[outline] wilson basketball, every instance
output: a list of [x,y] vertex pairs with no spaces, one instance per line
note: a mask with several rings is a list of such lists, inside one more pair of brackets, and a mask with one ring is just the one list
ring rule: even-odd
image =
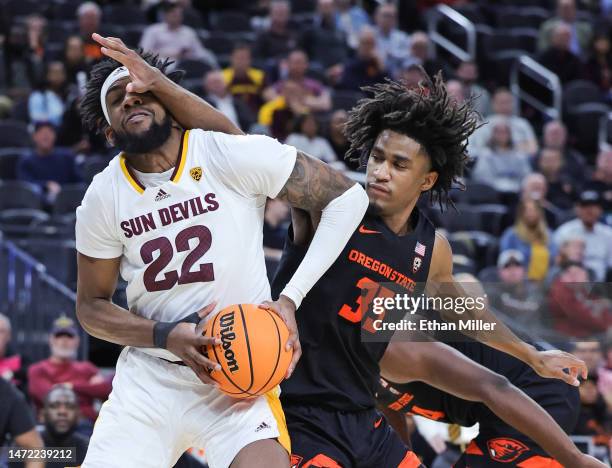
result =
[[280,383],[285,375],[292,358],[292,351],[287,352],[284,347],[290,333],[282,319],[275,313],[261,308],[253,304],[236,304],[219,311],[208,323],[204,332],[205,336],[217,336],[223,342],[219,345],[205,347],[205,353],[209,359],[221,365],[221,370],[212,372],[211,377],[220,384],[220,390],[236,398],[248,398],[266,393]]

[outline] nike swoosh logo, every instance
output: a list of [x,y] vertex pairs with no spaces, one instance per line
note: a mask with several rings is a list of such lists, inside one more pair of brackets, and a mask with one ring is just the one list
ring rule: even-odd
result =
[[374,428],[378,428],[381,424],[383,419],[383,417],[379,417],[381,418],[379,420],[374,422]]
[[371,230],[364,227],[366,226],[362,225],[359,228],[359,232],[363,234],[380,234],[381,232],[379,231]]

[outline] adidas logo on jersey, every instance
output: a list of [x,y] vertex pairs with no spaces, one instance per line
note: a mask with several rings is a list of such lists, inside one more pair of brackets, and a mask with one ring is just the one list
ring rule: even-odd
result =
[[265,429],[270,429],[270,426],[264,421],[256,428],[255,432],[258,432]]
[[160,189],[157,194],[155,198],[155,201],[160,201],[170,197],[170,194],[169,194],[162,189]]

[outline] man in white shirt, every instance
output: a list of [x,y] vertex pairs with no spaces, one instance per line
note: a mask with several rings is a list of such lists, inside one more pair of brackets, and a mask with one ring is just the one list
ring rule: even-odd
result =
[[598,221],[603,213],[601,195],[593,190],[587,190],[581,193],[575,207],[577,218],[563,224],[554,232],[554,241],[559,247],[567,239],[579,237],[583,238],[586,244],[584,265],[593,271],[595,281],[605,281],[609,270],[612,269],[612,228]]
[[210,51],[203,47],[195,31],[190,27],[183,24],[183,7],[177,3],[169,3],[165,6],[163,16],[164,22],[151,25],[144,30],[140,43],[140,47],[144,50],[158,53],[163,57],[171,58],[175,60],[190,59],[196,59],[205,61],[213,68],[219,68],[215,55]]
[[[146,53],[140,55],[126,47],[120,40],[93,35],[108,58],[94,66],[81,107],[86,126],[104,133],[109,143],[122,150],[93,181],[77,211],[76,242],[78,257],[77,318],[88,333],[126,347],[119,358],[111,396],[100,412],[83,466],[87,468],[132,466],[147,467],[172,466],[188,447],[204,447],[210,468],[289,468],[290,442],[277,390],[246,400],[237,400],[219,391],[209,373],[221,367],[201,354],[201,346],[219,344],[220,340],[202,336],[207,314],[235,303],[259,304],[280,314],[291,332],[287,347],[295,352],[286,376],[290,376],[301,353],[294,313],[305,295],[335,260],[365,213],[369,199],[362,188],[324,164],[266,136],[246,136],[204,102],[173,83],[176,73],[166,75],[168,63]],[[275,302],[271,302],[262,242],[265,199],[278,197],[301,209],[321,210],[321,221],[303,262]],[[114,305],[111,301],[119,273],[126,279],[129,311]],[[187,107],[192,113],[180,122],[173,118]],[[226,133],[200,130],[211,126]]]
[[385,67],[393,73],[398,69],[405,60],[410,57],[410,39],[408,35],[397,28],[397,7],[391,3],[382,3],[377,8],[374,16],[376,27],[378,49],[382,55],[385,62]]

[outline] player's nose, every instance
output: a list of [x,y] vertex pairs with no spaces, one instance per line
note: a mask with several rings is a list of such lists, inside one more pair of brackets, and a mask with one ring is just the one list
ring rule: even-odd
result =
[[374,173],[375,178],[379,181],[388,181],[390,176],[390,172],[389,170],[388,163],[386,162],[382,162],[384,163],[380,164],[375,168]]
[[124,109],[127,109],[136,105],[142,105],[142,99],[140,95],[136,93],[126,93],[122,104]]

